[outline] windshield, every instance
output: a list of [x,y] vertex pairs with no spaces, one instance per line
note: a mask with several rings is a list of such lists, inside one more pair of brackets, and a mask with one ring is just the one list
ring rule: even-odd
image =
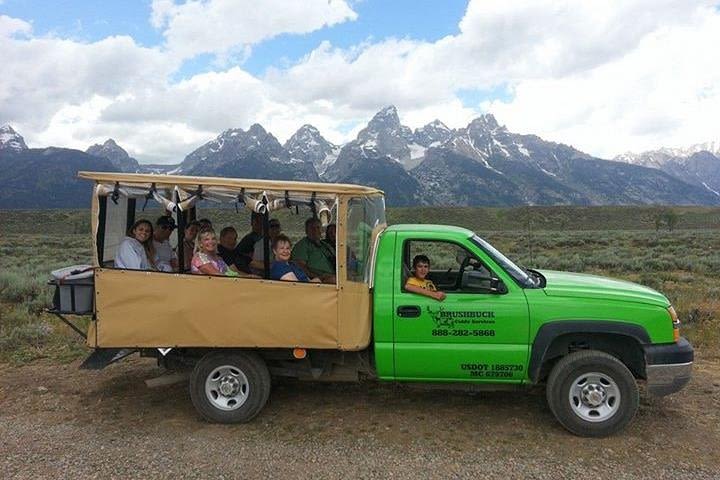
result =
[[471,241],[481,248],[488,255],[502,268],[516,280],[521,285],[527,287],[532,287],[536,285],[535,280],[524,270],[515,264],[496,249],[489,243],[476,235],[472,235]]

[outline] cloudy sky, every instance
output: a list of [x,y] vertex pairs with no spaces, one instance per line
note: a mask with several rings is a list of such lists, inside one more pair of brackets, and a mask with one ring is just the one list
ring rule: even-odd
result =
[[461,127],[480,113],[492,113],[512,131],[537,134],[607,159],[626,151],[639,151],[665,146],[684,146],[720,138],[720,0],[473,0],[469,1],[381,0],[166,0],[114,2],[31,0],[0,0],[0,124],[11,123],[32,148],[53,145],[84,149],[111,136],[142,162],[177,163],[189,152],[229,128],[246,128],[258,121],[284,142],[303,123],[313,123],[330,140],[338,143],[351,139],[378,109],[395,104],[404,123],[416,128],[438,117],[451,127]]

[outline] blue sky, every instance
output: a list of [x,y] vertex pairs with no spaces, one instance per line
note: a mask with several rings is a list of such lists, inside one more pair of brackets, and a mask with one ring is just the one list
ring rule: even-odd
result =
[[64,38],[71,38],[82,41],[92,42],[114,35],[130,35],[138,42],[146,46],[158,45],[162,40],[162,35],[152,27],[149,20],[151,11],[150,2],[123,1],[15,0],[5,0],[0,6],[0,13],[28,21],[33,25],[34,35],[52,35]]
[[[323,28],[307,34],[282,34],[253,46],[251,55],[241,64],[245,70],[255,75],[260,75],[270,66],[284,66],[295,62],[315,48],[323,41],[328,41],[335,47],[348,48],[361,43],[381,40],[390,37],[429,41],[434,41],[445,36],[459,33],[458,24],[467,6],[467,0],[398,0],[392,1],[365,0],[351,3],[358,16],[357,20]],[[162,45],[163,38],[162,32],[152,26],[150,20],[151,6],[149,1],[5,0],[0,6],[0,13],[32,22],[34,35],[52,35],[87,42],[94,42],[113,35],[128,35],[141,45],[150,47]],[[187,78],[198,73],[215,70],[214,55],[206,54],[186,61],[176,79]]]

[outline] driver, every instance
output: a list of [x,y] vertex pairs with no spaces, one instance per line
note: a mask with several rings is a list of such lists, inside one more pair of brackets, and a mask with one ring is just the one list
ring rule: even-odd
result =
[[405,290],[410,292],[429,297],[442,302],[446,297],[445,293],[441,291],[437,291],[437,289],[433,282],[426,278],[429,272],[430,264],[429,258],[425,255],[420,254],[415,256],[412,263],[413,271],[413,276],[409,277],[405,285]]

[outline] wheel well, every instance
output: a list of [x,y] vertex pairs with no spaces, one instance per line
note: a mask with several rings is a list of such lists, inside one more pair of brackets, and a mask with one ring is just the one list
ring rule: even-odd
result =
[[538,381],[544,381],[557,361],[564,356],[577,350],[598,350],[609,354],[617,358],[628,367],[635,378],[646,378],[644,352],[638,340],[630,336],[611,333],[567,333],[555,338],[546,350],[542,360]]

